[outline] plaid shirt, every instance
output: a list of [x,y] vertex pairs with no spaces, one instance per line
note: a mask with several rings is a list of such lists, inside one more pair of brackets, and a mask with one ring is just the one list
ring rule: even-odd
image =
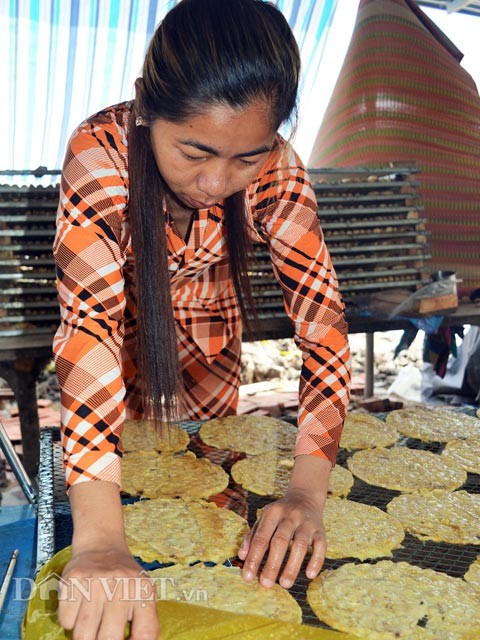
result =
[[[140,396],[137,383],[135,345],[136,323],[134,263],[128,213],[128,179],[127,134],[130,103],[123,103],[100,112],[80,125],[71,138],[64,163],[54,253],[57,265],[58,296],[61,309],[61,323],[54,340],[57,373],[62,391],[62,428],[65,468],[68,485],[96,478],[120,483],[121,435],[126,411],[139,416]],[[316,214],[316,200],[306,172],[290,146],[281,142],[270,154],[258,177],[247,189],[247,213],[251,227],[257,222],[270,252],[275,275],[283,289],[286,310],[294,324],[296,341],[303,354],[298,415],[299,431],[296,453],[318,455],[334,462],[348,399],[349,375],[349,355],[346,324],[335,275]],[[176,233],[167,215],[166,222],[173,305],[179,333],[195,343],[210,363],[241,330],[240,316],[228,270],[221,204],[196,212],[187,245]],[[215,416],[214,404],[209,405],[204,417]]]

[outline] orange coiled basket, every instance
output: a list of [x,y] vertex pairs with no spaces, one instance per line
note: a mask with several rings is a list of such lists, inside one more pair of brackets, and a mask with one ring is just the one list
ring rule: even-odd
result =
[[315,142],[308,164],[311,168],[361,166],[382,167],[394,163],[416,165],[420,170],[420,190],[431,235],[432,269],[453,270],[463,281],[458,292],[464,295],[480,287],[480,98],[473,78],[459,65],[462,55],[455,46],[411,0],[361,0],[353,36],[342,68]]

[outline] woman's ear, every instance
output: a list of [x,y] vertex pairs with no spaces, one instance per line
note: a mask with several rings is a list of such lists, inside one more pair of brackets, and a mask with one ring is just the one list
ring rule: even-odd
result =
[[143,108],[142,110],[144,87],[144,82],[142,77],[138,77],[135,81],[135,96],[134,100],[135,122],[136,126],[148,126],[148,122],[145,116],[142,115]]
[[144,87],[144,82],[142,77],[138,77],[135,81],[135,97],[141,99]]

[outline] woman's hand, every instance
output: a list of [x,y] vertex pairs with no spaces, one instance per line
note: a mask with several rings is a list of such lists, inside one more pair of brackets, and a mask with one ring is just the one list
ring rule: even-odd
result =
[[285,497],[268,505],[263,509],[261,517],[255,524],[239,550],[238,555],[244,562],[242,573],[245,580],[250,582],[256,576],[265,555],[269,551],[260,576],[260,581],[263,586],[270,587],[276,582],[284,561],[288,553],[288,558],[280,576],[279,583],[285,588],[290,588],[296,579],[308,550],[311,548],[311,556],[306,569],[307,578],[313,579],[318,575],[325,559],[326,542],[322,516],[326,498],[331,465],[328,461],[310,456],[297,456],[289,487]]
[[313,578],[317,576],[324,562],[326,545],[321,506],[312,501],[311,497],[300,492],[289,492],[285,497],[268,505],[263,509],[261,517],[255,524],[238,553],[239,558],[244,560],[243,576],[246,581],[253,580],[267,551],[268,555],[260,576],[260,581],[263,586],[270,587],[275,583],[288,551],[288,559],[281,573],[279,584],[285,588],[290,588],[296,579],[309,547],[313,550],[306,569],[307,578]]
[[155,601],[155,585],[145,574],[130,554],[126,541],[119,487],[113,482],[96,480],[77,484],[71,488],[69,496],[74,526],[72,545],[73,558],[64,568],[58,612],[59,623],[66,629],[73,629],[73,640],[123,640],[127,620],[132,622],[130,640],[158,640],[159,626]]
[[109,546],[105,548],[85,550],[75,553],[63,571],[59,597],[58,616],[59,623],[66,629],[73,629],[73,640],[124,640],[126,622],[131,621],[130,640],[157,640],[159,633],[159,626],[156,607],[155,583],[148,578],[126,548]]

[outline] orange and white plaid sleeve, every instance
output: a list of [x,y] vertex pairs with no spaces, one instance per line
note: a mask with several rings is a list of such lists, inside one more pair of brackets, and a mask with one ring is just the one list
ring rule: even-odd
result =
[[127,199],[126,146],[117,123],[105,114],[101,127],[98,118],[81,124],[70,140],[63,168],[54,252],[56,262],[58,296],[61,313],[61,323],[54,340],[53,348],[62,397],[62,439],[67,487],[83,481],[98,479],[121,483],[119,437],[124,419],[124,387],[120,354],[123,338],[123,313],[125,302],[122,270],[125,260],[125,249],[121,240],[122,219]]
[[260,223],[270,251],[275,275],[283,290],[285,308],[294,325],[295,339],[302,352],[302,367],[300,381],[298,425],[299,429],[295,455],[307,454],[325,457],[334,465],[349,398],[350,382],[350,356],[343,302],[338,289],[337,280],[318,220],[316,198],[307,173],[291,148],[288,144],[282,153],[273,152],[253,189],[249,191],[254,220]]

